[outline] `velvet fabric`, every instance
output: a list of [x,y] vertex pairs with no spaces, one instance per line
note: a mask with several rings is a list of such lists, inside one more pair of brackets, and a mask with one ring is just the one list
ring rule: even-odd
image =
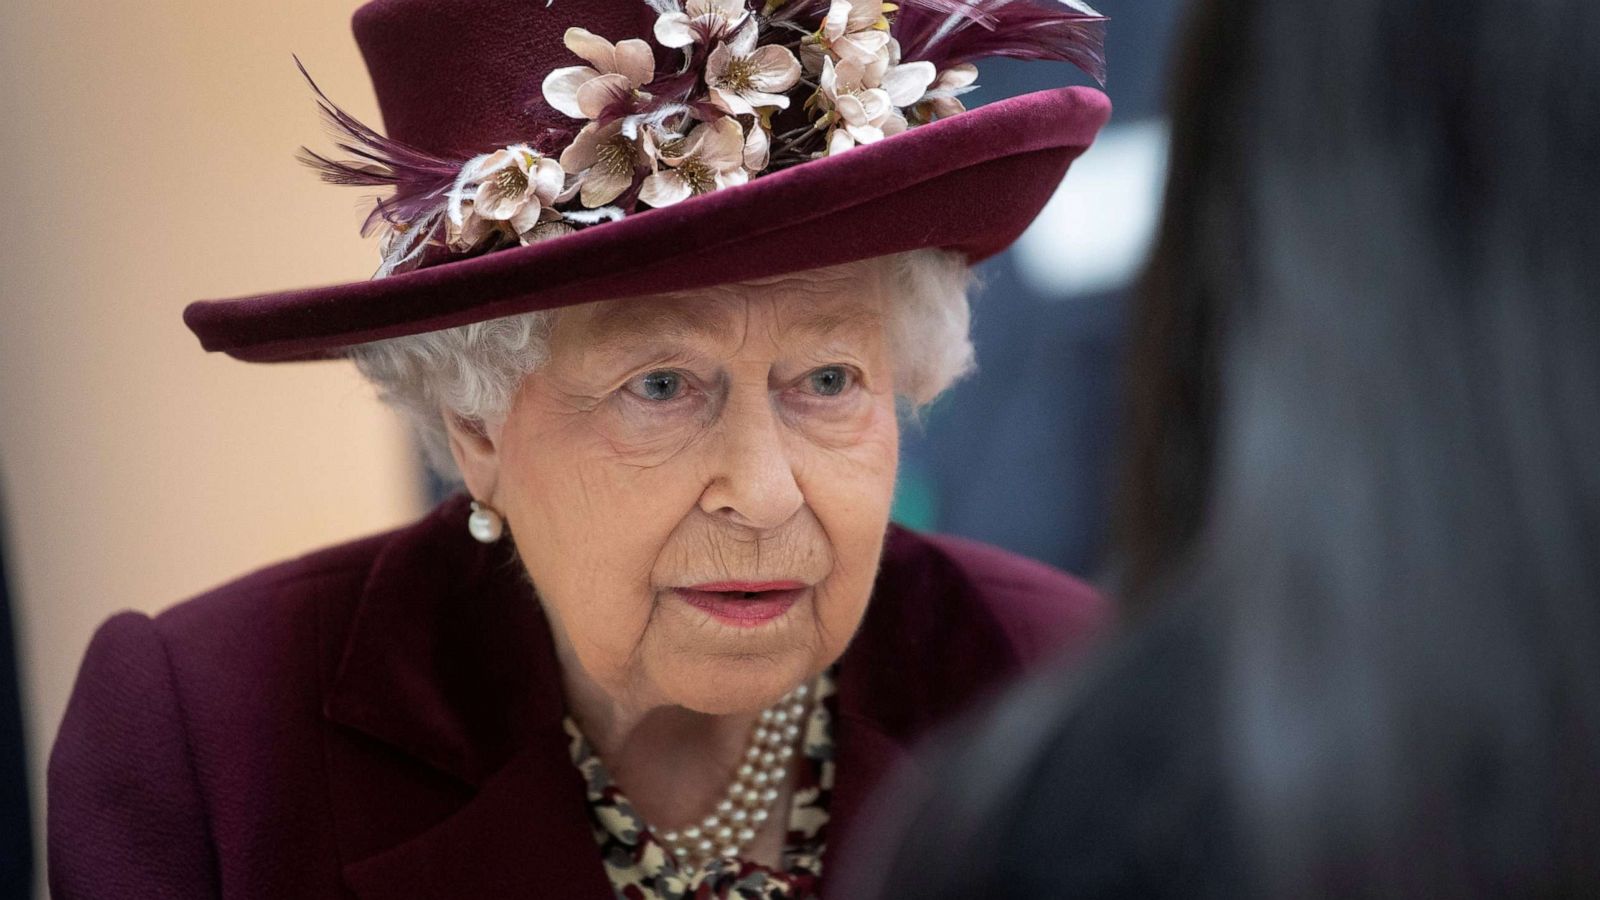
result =
[[653,29],[657,14],[645,0],[561,0],[551,3],[516,0],[373,0],[355,10],[352,29],[372,79],[388,137],[443,157],[464,157],[535,137],[544,118],[571,121],[545,103],[540,87],[547,72],[559,66],[584,64],[563,43],[566,29],[579,26],[614,42],[629,38],[650,40],[660,66],[665,52],[654,43]]
[[[479,545],[466,534],[467,500],[456,496],[412,526],[266,569],[155,616],[124,612],[103,624],[87,653],[50,761],[48,791],[49,882],[57,900],[140,898],[361,898],[365,900],[538,897],[610,900],[612,893],[589,828],[581,778],[567,755],[560,676],[547,622],[509,545]],[[1081,649],[1106,619],[1103,604],[1089,588],[1053,569],[984,545],[891,528],[869,612],[840,664],[836,728],[837,775],[828,860],[858,827],[864,800],[918,738],[1039,658]]]
[[[992,103],[831,157],[805,163],[725,189],[534,244],[461,259],[382,279],[190,304],[183,316],[205,348],[255,362],[333,357],[348,345],[451,327],[522,312],[729,283],[928,247],[946,248],[977,261],[1001,251],[1021,234],[1110,115],[1109,100],[1097,90],[1075,87],[1033,93]],[[643,0],[565,0],[549,5],[518,0],[375,0],[357,11],[355,25],[390,137],[442,154],[468,156],[532,138],[550,115],[538,89],[546,71],[577,61],[560,43],[565,28],[579,24],[612,40],[649,35],[655,15]]]

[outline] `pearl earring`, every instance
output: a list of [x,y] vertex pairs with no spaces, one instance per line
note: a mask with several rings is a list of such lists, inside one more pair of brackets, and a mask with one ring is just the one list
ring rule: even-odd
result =
[[497,542],[502,536],[504,523],[499,513],[487,505],[474,500],[471,504],[472,511],[468,519],[468,530],[472,537],[481,543],[490,544]]

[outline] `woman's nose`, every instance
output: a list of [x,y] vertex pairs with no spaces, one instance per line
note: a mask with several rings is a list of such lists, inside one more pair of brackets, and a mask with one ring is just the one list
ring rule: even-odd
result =
[[758,396],[730,401],[717,425],[723,432],[715,471],[701,497],[701,509],[712,515],[752,529],[765,530],[781,526],[794,516],[804,502],[784,439],[783,427],[771,405],[770,397],[764,391]]

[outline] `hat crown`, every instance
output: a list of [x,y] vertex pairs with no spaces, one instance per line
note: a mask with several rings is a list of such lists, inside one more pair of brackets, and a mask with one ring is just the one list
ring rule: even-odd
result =
[[538,131],[540,119],[558,115],[545,104],[540,90],[545,74],[559,66],[583,64],[562,42],[567,28],[577,25],[612,40],[650,37],[656,13],[643,0],[496,0],[374,0],[356,10],[352,26],[373,83],[387,134],[397,141],[444,156],[467,157],[493,147],[529,140]]
[[[353,23],[386,124],[387,136],[348,115],[311,84],[344,159],[303,148],[300,156],[329,183],[381,189],[363,225],[383,232],[383,262],[374,281],[189,305],[184,317],[207,348],[254,360],[322,359],[350,346],[574,304],[693,289],[937,246],[979,261],[1020,235],[1110,113],[1104,95],[1080,87],[1041,92],[964,111],[955,94],[977,77],[972,61],[996,55],[1070,61],[1100,76],[1103,19],[1076,0],[862,0],[840,6],[876,8],[893,19],[835,15],[834,25],[874,34],[807,52],[796,32],[825,34],[836,0],[776,0],[766,16],[769,77],[796,86],[776,101],[728,82],[711,85],[711,59],[724,47],[749,47],[749,30],[727,42],[727,15],[756,0],[699,0],[717,8],[685,30],[689,9],[659,21],[675,0],[373,0],[358,10]],[[650,79],[637,45],[611,49],[575,35],[574,44],[612,73],[606,82],[576,70],[544,87],[551,70],[583,62],[564,40],[574,26],[614,42],[652,38],[656,77]],[[806,63],[856,67],[846,92],[878,78],[871,116],[861,100],[846,124],[836,77],[813,85],[798,73]],[[728,105],[783,109],[817,123],[794,131]],[[662,156],[676,134],[685,137],[683,157]],[[969,14],[950,19],[950,4],[965,5]]]

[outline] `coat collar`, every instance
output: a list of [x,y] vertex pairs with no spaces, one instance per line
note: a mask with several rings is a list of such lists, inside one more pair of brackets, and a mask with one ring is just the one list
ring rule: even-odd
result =
[[377,554],[362,590],[323,711],[331,721],[357,729],[469,785],[478,786],[542,726],[558,728],[563,709],[558,668],[548,626],[509,544],[483,545],[471,539],[466,532],[467,498],[455,495],[418,523],[394,533]]
[[[471,799],[444,820],[390,849],[346,865],[346,879],[362,898],[529,894],[561,885],[567,897],[611,897],[588,825],[581,778],[571,765],[561,724],[565,707],[550,629],[509,546],[477,544],[466,535],[467,500],[456,496],[415,525],[394,533],[378,553],[359,600],[324,708],[327,719],[362,732],[472,787]],[[992,640],[991,629],[961,627],[963,586],[922,538],[891,528],[870,612],[840,665],[835,743],[839,766],[830,814],[830,843],[847,833],[874,787],[909,759],[908,747],[925,725],[950,713],[974,659],[991,674],[1011,668],[1015,654]],[[958,601],[954,609],[942,609],[929,590]]]

